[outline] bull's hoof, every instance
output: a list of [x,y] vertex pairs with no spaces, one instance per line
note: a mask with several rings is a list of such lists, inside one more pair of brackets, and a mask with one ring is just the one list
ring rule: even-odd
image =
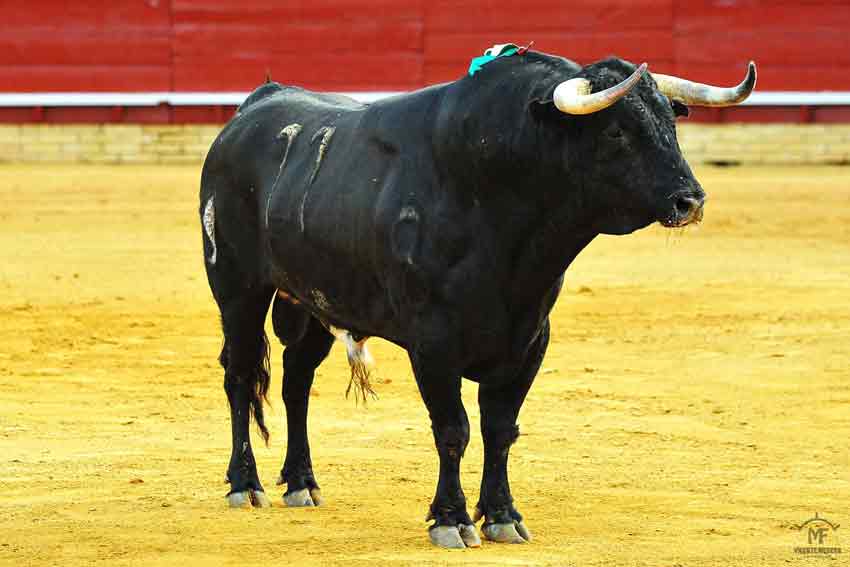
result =
[[530,531],[522,520],[516,523],[516,528],[518,533],[525,541],[530,542],[532,541],[532,535]]
[[458,527],[461,538],[466,546],[472,548],[477,548],[481,546],[481,541],[474,525],[468,524],[460,524]]
[[487,540],[499,543],[525,543],[531,540],[531,534],[523,522],[513,522],[515,523],[485,524],[482,528],[482,533]]
[[309,489],[305,488],[297,491],[287,493],[283,495],[283,502],[289,507],[312,507],[321,505],[323,501],[321,495],[319,488]]
[[315,507],[321,506],[323,503],[323,499],[321,495],[321,492],[319,488],[310,489],[310,495],[312,499]]
[[270,501],[263,491],[249,490],[247,491],[230,493],[227,497],[229,507],[234,508],[260,508],[271,507]]
[[429,529],[429,536],[432,544],[445,549],[465,549],[467,546],[472,547],[480,547],[480,540],[475,533],[474,526],[461,525],[459,526],[436,526]]

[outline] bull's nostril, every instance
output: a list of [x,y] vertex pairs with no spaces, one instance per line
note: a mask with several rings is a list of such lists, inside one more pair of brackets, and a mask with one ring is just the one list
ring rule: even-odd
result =
[[680,197],[676,199],[675,205],[676,211],[680,216],[686,216],[689,214],[696,204],[696,201],[693,199],[685,197]]

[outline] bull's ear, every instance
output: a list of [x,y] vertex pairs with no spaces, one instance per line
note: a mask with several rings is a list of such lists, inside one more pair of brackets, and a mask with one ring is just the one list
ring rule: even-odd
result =
[[552,97],[535,98],[529,102],[529,110],[533,118],[538,121],[563,120],[566,116],[564,113],[560,112],[554,104]]
[[690,112],[688,106],[681,102],[677,100],[671,100],[671,106],[676,117],[688,117]]

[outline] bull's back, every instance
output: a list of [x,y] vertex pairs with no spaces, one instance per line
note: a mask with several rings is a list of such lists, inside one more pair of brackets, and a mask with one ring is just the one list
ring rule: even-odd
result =
[[204,169],[215,171],[226,169],[238,176],[233,180],[237,183],[245,177],[256,177],[259,182],[265,172],[279,156],[285,142],[281,133],[287,124],[296,123],[305,125],[331,115],[339,116],[345,113],[362,108],[362,104],[348,97],[325,93],[316,93],[296,87],[269,82],[255,89],[238,108],[234,116],[225,126],[214,142],[206,158]]
[[262,85],[251,93],[215,139],[204,162],[200,195],[202,207],[213,196],[222,203],[216,209],[222,214],[241,207],[225,207],[223,202],[235,199],[254,202],[256,210],[265,205],[273,184],[279,175],[286,148],[293,142],[292,133],[286,126],[297,125],[298,131],[310,136],[312,124],[325,122],[328,116],[338,117],[363,106],[355,100],[339,95],[318,93],[270,82]]

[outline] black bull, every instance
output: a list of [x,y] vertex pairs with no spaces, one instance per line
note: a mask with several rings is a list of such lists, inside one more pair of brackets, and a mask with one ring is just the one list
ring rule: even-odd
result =
[[703,192],[679,151],[674,120],[684,107],[670,102],[647,73],[623,100],[590,115],[566,115],[553,106],[553,89],[568,78],[585,77],[596,91],[619,83],[636,68],[616,58],[583,67],[562,58],[531,52],[494,61],[474,76],[366,105],[347,98],[265,83],[248,98],[211,147],[203,169],[200,204],[208,279],[221,313],[225,343],[220,356],[231,413],[233,449],[227,473],[230,505],[268,506],[250,446],[249,419],[252,414],[265,438],[262,406],[269,380],[264,322],[271,301],[274,331],[285,346],[283,391],[289,440],[279,482],[288,484],[284,498],[289,505],[318,505],[320,496],[311,461],[306,427],[308,396],[315,370],[331,349],[334,328],[345,329],[356,359],[362,337],[380,336],[406,349],[431,422],[440,464],[436,494],[430,507],[432,541],[447,548],[479,545],[461,486],[458,468],[469,438],[469,423],[460,395],[462,377],[478,382],[485,464],[475,518],[484,517],[483,535],[495,541],[523,542],[531,537],[514,504],[507,477],[508,450],[518,437],[517,415],[543,359],[549,337],[549,315],[570,262],[600,233],[625,234],[658,221],[669,227],[701,219]]

